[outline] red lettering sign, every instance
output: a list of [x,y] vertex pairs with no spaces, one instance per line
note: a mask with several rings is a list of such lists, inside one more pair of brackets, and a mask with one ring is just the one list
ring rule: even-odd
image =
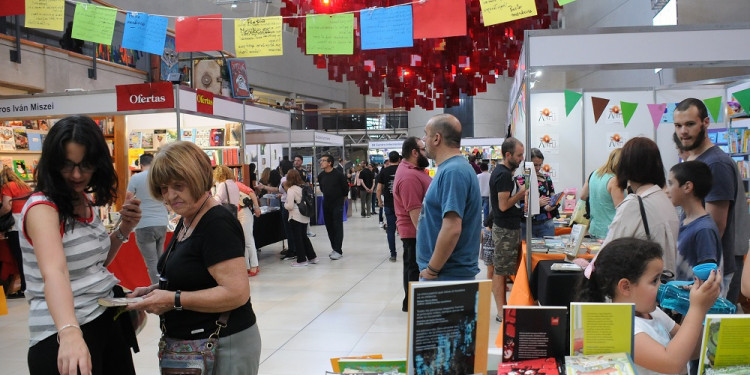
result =
[[213,114],[213,108],[214,94],[211,92],[199,89],[198,88],[196,94],[197,110],[198,112],[208,114]]
[[147,110],[150,109],[169,109],[174,108],[174,92],[172,83],[168,82],[161,82],[157,83],[136,84],[128,85],[116,85],[117,107],[117,111]]

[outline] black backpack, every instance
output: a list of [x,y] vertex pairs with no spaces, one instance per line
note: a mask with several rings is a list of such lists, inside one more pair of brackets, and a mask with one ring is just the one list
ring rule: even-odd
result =
[[302,194],[301,201],[298,205],[299,212],[304,216],[311,217],[314,211],[315,207],[315,195],[313,189],[308,185],[301,186]]

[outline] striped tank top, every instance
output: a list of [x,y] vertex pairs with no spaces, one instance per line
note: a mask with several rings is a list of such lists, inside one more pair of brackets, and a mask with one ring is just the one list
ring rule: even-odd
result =
[[[111,244],[109,236],[99,218],[94,214],[93,209],[89,219],[77,219],[74,226],[68,223],[63,230],[62,224],[59,229],[61,233],[63,248],[66,258],[74,300],[75,312],[78,323],[82,325],[94,320],[105,311],[105,307],[98,305],[98,299],[113,296],[112,289],[119,281],[104,265]],[[27,287],[25,295],[30,307],[29,313],[30,347],[58,332],[48,309],[44,293],[44,284],[35,253],[25,230],[25,222],[28,209],[38,204],[46,204],[56,209],[58,208],[51,200],[41,193],[35,193],[27,201],[22,211],[22,235],[19,236]]]

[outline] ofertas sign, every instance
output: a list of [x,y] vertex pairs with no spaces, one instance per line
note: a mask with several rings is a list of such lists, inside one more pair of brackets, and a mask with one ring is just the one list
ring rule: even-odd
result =
[[168,82],[160,82],[158,83],[135,84],[129,85],[120,85],[116,86],[117,102],[117,111],[145,110],[150,109],[169,109],[174,108],[174,92],[172,83]]
[[197,89],[196,93],[196,97],[197,111],[201,113],[209,114],[213,115],[214,98],[214,94],[211,92],[199,89]]

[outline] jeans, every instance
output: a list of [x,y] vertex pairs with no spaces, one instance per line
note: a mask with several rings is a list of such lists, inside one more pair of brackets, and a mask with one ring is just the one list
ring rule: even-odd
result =
[[[370,200],[371,202],[372,207],[371,212],[373,214],[377,213],[376,212],[375,208],[378,207],[377,200],[376,191],[372,192],[374,193],[371,193],[372,196]],[[378,221],[382,222],[382,211],[381,209],[380,220]]]
[[[543,222],[532,222],[532,238],[542,238],[545,236],[555,236],[555,230],[554,221],[550,219]],[[525,217],[521,223],[522,239],[526,239],[526,228]]]
[[394,257],[396,256],[396,246],[395,242],[396,222],[396,218],[395,209],[391,207],[383,207],[387,222],[386,233],[387,231],[387,238],[391,256]]
[[363,187],[360,193],[361,201],[361,216],[370,216],[373,209],[371,206],[372,199],[373,193],[371,192],[367,192]]
[[306,233],[307,223],[302,223],[293,219],[289,221],[289,225],[292,235],[289,239],[289,242],[294,242],[295,249],[297,249],[296,255],[298,264],[317,257],[310,240]]
[[482,204],[483,216],[483,220],[487,218],[489,214],[490,201],[489,196],[486,197],[482,196]]
[[158,260],[164,250],[165,235],[167,228],[166,226],[152,226],[150,227],[139,228],[135,229],[135,236],[137,245],[142,255],[147,268],[151,284],[159,283],[157,267]]
[[411,281],[419,281],[419,271],[416,259],[416,238],[402,238],[403,250],[403,279],[404,297],[402,305],[402,311],[406,311],[408,307],[409,283]]
[[292,239],[293,234],[289,225],[289,213],[282,205],[281,209],[283,226],[285,235],[287,239],[287,256],[294,256],[296,253],[296,247],[294,242]]
[[332,250],[342,254],[342,245],[344,233],[343,230],[343,207],[344,205],[343,198],[339,199],[335,199],[332,203],[326,204],[326,200],[324,197],[323,214],[326,228],[329,238],[331,244]]

